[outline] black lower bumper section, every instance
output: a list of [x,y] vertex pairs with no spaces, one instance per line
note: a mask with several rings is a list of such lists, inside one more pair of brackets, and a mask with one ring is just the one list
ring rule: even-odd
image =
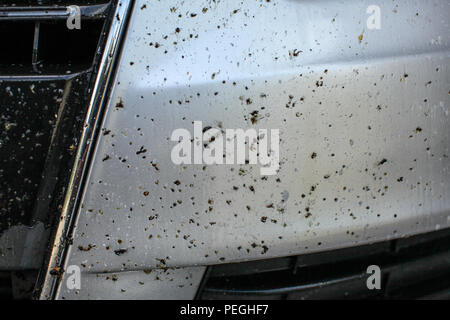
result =
[[[450,229],[410,237],[367,245],[311,254],[256,261],[218,265],[209,267],[197,296],[198,299],[362,299],[450,299]],[[369,289],[367,285],[368,278],[374,274],[367,269],[372,265],[378,266],[380,270],[380,289]]]

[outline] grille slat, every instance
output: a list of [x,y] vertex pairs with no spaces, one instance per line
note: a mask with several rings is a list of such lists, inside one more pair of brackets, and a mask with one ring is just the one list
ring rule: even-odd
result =
[[[12,20],[16,21],[21,20],[31,20],[36,21],[49,20],[66,19],[69,15],[66,6],[33,7],[15,7],[0,7],[0,21],[8,20]],[[79,6],[81,18],[85,19],[89,18],[94,19],[105,18],[110,3],[104,3],[104,4],[85,6]]]

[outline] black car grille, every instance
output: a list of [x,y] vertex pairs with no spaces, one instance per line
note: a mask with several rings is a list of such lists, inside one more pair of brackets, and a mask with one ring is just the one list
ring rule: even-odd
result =
[[[197,296],[198,299],[422,299],[450,299],[450,229],[416,236],[367,245],[311,254],[248,262],[217,265],[209,267]],[[378,265],[381,270],[381,289],[368,290],[366,282],[369,276],[366,269],[371,265]]]
[[[9,281],[8,275],[18,271],[32,275],[26,278],[34,284],[37,269],[41,267],[51,230],[60,212],[69,179],[96,75],[116,1],[47,1],[28,0],[4,2],[0,4],[0,108],[0,235],[0,297],[13,293],[17,298],[17,281]],[[66,24],[68,5],[80,5],[81,29],[69,29]],[[28,242],[21,244],[13,242],[17,237],[26,238]],[[37,228],[36,225],[44,225],[45,229]]]

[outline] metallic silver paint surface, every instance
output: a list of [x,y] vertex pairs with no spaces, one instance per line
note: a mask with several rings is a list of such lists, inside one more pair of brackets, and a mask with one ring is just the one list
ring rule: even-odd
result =
[[81,288],[78,290],[70,290],[63,284],[57,298],[67,300],[75,299],[104,300],[118,300],[127,299],[131,300],[156,299],[168,300],[187,299],[192,299],[194,298],[203,274],[205,267],[192,267],[188,268],[169,269],[165,271],[160,269],[114,273],[105,273],[95,274],[91,273],[83,274],[81,278]]
[[[66,264],[84,265],[83,274],[140,270],[151,268],[205,265],[259,259],[312,252],[367,243],[420,233],[450,226],[450,194],[449,39],[450,5],[448,1],[377,1],[381,8],[381,30],[368,30],[366,8],[372,1],[272,1],[264,1],[136,1],[115,83],[83,199]],[[202,120],[204,126],[227,128],[257,128],[280,129],[280,170],[276,176],[260,176],[258,165],[176,165],[170,160],[172,131],[178,128],[192,129],[193,120]],[[257,122],[252,124],[250,113],[259,111]]]

